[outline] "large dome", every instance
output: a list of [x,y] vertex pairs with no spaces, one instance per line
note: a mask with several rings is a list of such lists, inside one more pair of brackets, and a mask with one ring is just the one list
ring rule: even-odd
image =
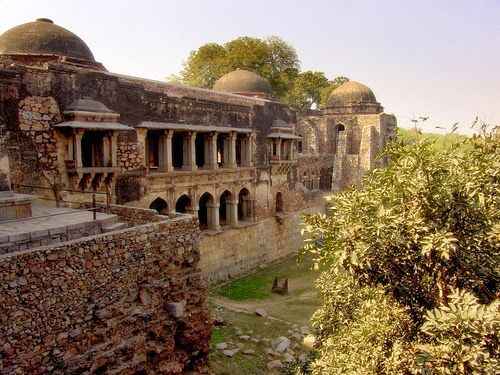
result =
[[328,107],[340,107],[356,105],[371,104],[378,104],[375,96],[372,90],[368,87],[358,82],[354,81],[348,81],[332,91],[328,100]]
[[49,19],[42,18],[32,22],[23,24],[10,29],[0,36],[0,55],[54,55],[81,60],[95,64],[94,56],[84,41],[71,32],[55,24]]
[[267,80],[255,73],[247,70],[239,69],[226,74],[216,81],[213,88],[213,90],[238,94],[256,96],[272,96],[272,89],[270,84]]

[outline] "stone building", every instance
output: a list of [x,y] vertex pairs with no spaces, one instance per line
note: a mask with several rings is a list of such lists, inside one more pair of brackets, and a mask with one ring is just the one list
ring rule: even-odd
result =
[[[218,230],[223,226],[238,227],[239,222],[254,222],[282,211],[293,211],[305,208],[311,191],[328,190],[340,188],[359,181],[360,175],[375,165],[375,154],[390,135],[395,123],[394,117],[385,115],[370,89],[352,81],[333,92],[327,109],[311,115],[298,118],[291,109],[272,97],[270,83],[252,72],[239,69],[222,77],[210,91],[110,73],[96,60],[87,45],[77,36],[46,18],[11,28],[0,37],[0,115],[6,119],[7,144],[13,145],[9,149],[10,178],[13,185],[57,186],[63,201],[83,200],[88,197],[74,192],[107,191],[113,202],[154,209],[163,214],[187,212],[198,216],[202,228]],[[45,194],[34,189],[34,193]]]
[[299,118],[296,131],[301,138],[298,146],[299,150],[299,157],[298,174],[303,185],[309,188],[338,191],[351,185],[359,184],[363,175],[372,168],[382,166],[385,161],[376,157],[385,144],[394,136],[396,127],[396,119],[394,115],[386,114],[370,88],[358,82],[348,81],[332,92],[324,109],[317,111],[313,111]]
[[[352,81],[334,91],[326,109],[299,116],[272,96],[271,84],[253,72],[240,69],[223,76],[211,91],[121,75],[108,72],[79,37],[44,18],[12,28],[0,36],[0,275],[3,281],[0,292],[0,374],[88,373],[169,374],[202,369],[207,362],[210,328],[204,279],[211,281],[229,278],[297,251],[302,241],[299,228],[302,214],[324,210],[323,191],[337,190],[359,182],[363,173],[382,162],[374,157],[393,133],[396,122],[394,116],[385,114],[369,88]],[[18,189],[65,207],[44,207],[45,216],[31,217],[31,197],[19,193]],[[97,210],[89,200],[93,195],[106,206],[97,206]]]

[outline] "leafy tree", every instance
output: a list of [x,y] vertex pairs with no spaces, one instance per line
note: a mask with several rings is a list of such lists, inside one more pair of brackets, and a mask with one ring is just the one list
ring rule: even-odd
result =
[[322,107],[326,106],[331,92],[349,80],[347,77],[341,76],[337,76],[334,80],[329,82],[329,84],[321,89],[320,98],[320,103]]
[[321,93],[323,89],[329,86],[329,82],[323,72],[304,71],[299,74],[294,81],[293,85],[288,94],[286,100],[288,104],[299,111],[303,112],[309,110],[313,106],[319,107],[321,99]]
[[[312,318],[319,338],[318,350],[321,356],[313,363],[313,373],[345,373],[347,368],[352,373],[380,374],[407,373],[411,368],[418,369],[417,349],[414,345],[419,328],[436,336],[429,340],[436,350],[428,350],[432,363],[437,363],[435,371],[427,374],[446,374],[439,362],[450,349],[439,349],[441,335],[429,321],[427,311],[457,304],[455,289],[461,289],[474,294],[482,304],[495,300],[499,281],[500,165],[500,138],[486,133],[478,137],[458,141],[456,145],[438,150],[429,139],[421,139],[408,143],[399,140],[389,145],[382,156],[390,159],[390,165],[384,169],[375,170],[366,176],[363,185],[331,197],[329,214],[305,217],[306,250],[315,257],[316,261],[329,269],[328,274],[318,280],[324,307]],[[482,344],[473,341],[464,346],[465,356],[483,351]],[[403,324],[406,315],[411,318],[412,324]],[[380,337],[390,337],[388,341],[376,340]],[[372,311],[376,311],[377,320],[373,321]],[[371,303],[370,308],[365,308],[363,303]],[[383,296],[375,292],[383,289]],[[365,362],[373,358],[375,363]]]
[[217,79],[230,72],[239,68],[253,71],[268,79],[273,89],[274,95],[280,98],[284,96],[293,82],[299,71],[300,63],[295,49],[290,45],[278,37],[271,37],[264,39],[245,37],[240,37],[222,45],[212,43],[206,44],[190,54],[179,76],[181,82],[188,85],[206,88],[211,88]]

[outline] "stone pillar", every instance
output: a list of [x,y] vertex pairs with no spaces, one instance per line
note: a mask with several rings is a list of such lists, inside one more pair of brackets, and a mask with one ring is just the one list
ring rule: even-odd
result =
[[189,149],[188,154],[189,165],[189,169],[193,171],[197,170],[196,159],[196,146],[195,142],[196,138],[196,132],[190,132],[188,138]]
[[253,165],[254,144],[255,139],[255,135],[253,133],[249,135],[247,139],[247,166],[252,167]]
[[190,166],[190,138],[188,134],[184,134],[183,137],[183,164],[182,169],[189,170]]
[[143,167],[147,167],[148,165],[148,159],[146,143],[147,132],[147,128],[136,128],[137,135],[137,139],[138,151],[139,156],[142,155],[142,163],[141,163]]
[[217,141],[218,133],[214,132],[213,134],[212,132],[209,138],[210,152],[210,168],[212,169],[216,169],[218,168],[217,155]]
[[110,162],[111,147],[110,146],[110,139],[109,135],[106,134],[102,139],[103,157],[103,167],[108,167]]
[[210,134],[205,133],[203,138],[204,142],[204,163],[203,168],[206,169],[212,169],[211,145],[211,143]]
[[208,228],[212,230],[220,230],[219,213],[220,204],[207,204]]
[[113,132],[111,136],[110,135],[111,149],[111,163],[112,167],[118,167],[118,136],[117,132]]
[[165,170],[168,172],[173,171],[172,152],[172,146],[173,130],[166,130],[164,136],[164,147],[165,155],[164,153]]
[[226,202],[226,219],[231,226],[236,227],[238,226],[238,200],[231,201],[229,200],[227,201]]
[[229,162],[228,164],[229,168],[236,168],[237,165],[236,160],[236,143],[237,133],[235,132],[230,132],[229,139]]
[[276,141],[276,158],[279,162],[280,161],[282,156],[281,155],[281,148],[282,140],[281,138],[277,138]]
[[223,168],[229,168],[230,152],[230,147],[229,142],[230,144],[229,137],[226,135],[224,135],[223,138]]
[[75,160],[76,168],[82,168],[83,164],[82,163],[82,150],[81,145],[82,141],[83,133],[82,131],[77,129],[74,134],[75,146]]

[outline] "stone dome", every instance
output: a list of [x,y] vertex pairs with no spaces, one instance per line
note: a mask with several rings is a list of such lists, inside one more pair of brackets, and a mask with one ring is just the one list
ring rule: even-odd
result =
[[40,18],[33,22],[26,23],[12,28],[0,35],[0,55],[54,55],[81,60],[95,64],[94,56],[84,41],[76,35],[62,27],[54,24],[51,20],[44,18]]
[[367,86],[355,81],[348,81],[334,90],[331,93],[327,103],[327,107],[341,107],[361,105],[372,104],[378,104],[375,96],[372,90]]
[[214,91],[219,91],[237,94],[245,95],[269,97],[272,96],[272,89],[270,83],[266,79],[255,73],[247,70],[239,69],[226,74],[216,81],[213,87]]
[[80,112],[101,113],[115,113],[112,111],[102,103],[86,97],[78,99],[73,102],[66,108],[66,112]]

